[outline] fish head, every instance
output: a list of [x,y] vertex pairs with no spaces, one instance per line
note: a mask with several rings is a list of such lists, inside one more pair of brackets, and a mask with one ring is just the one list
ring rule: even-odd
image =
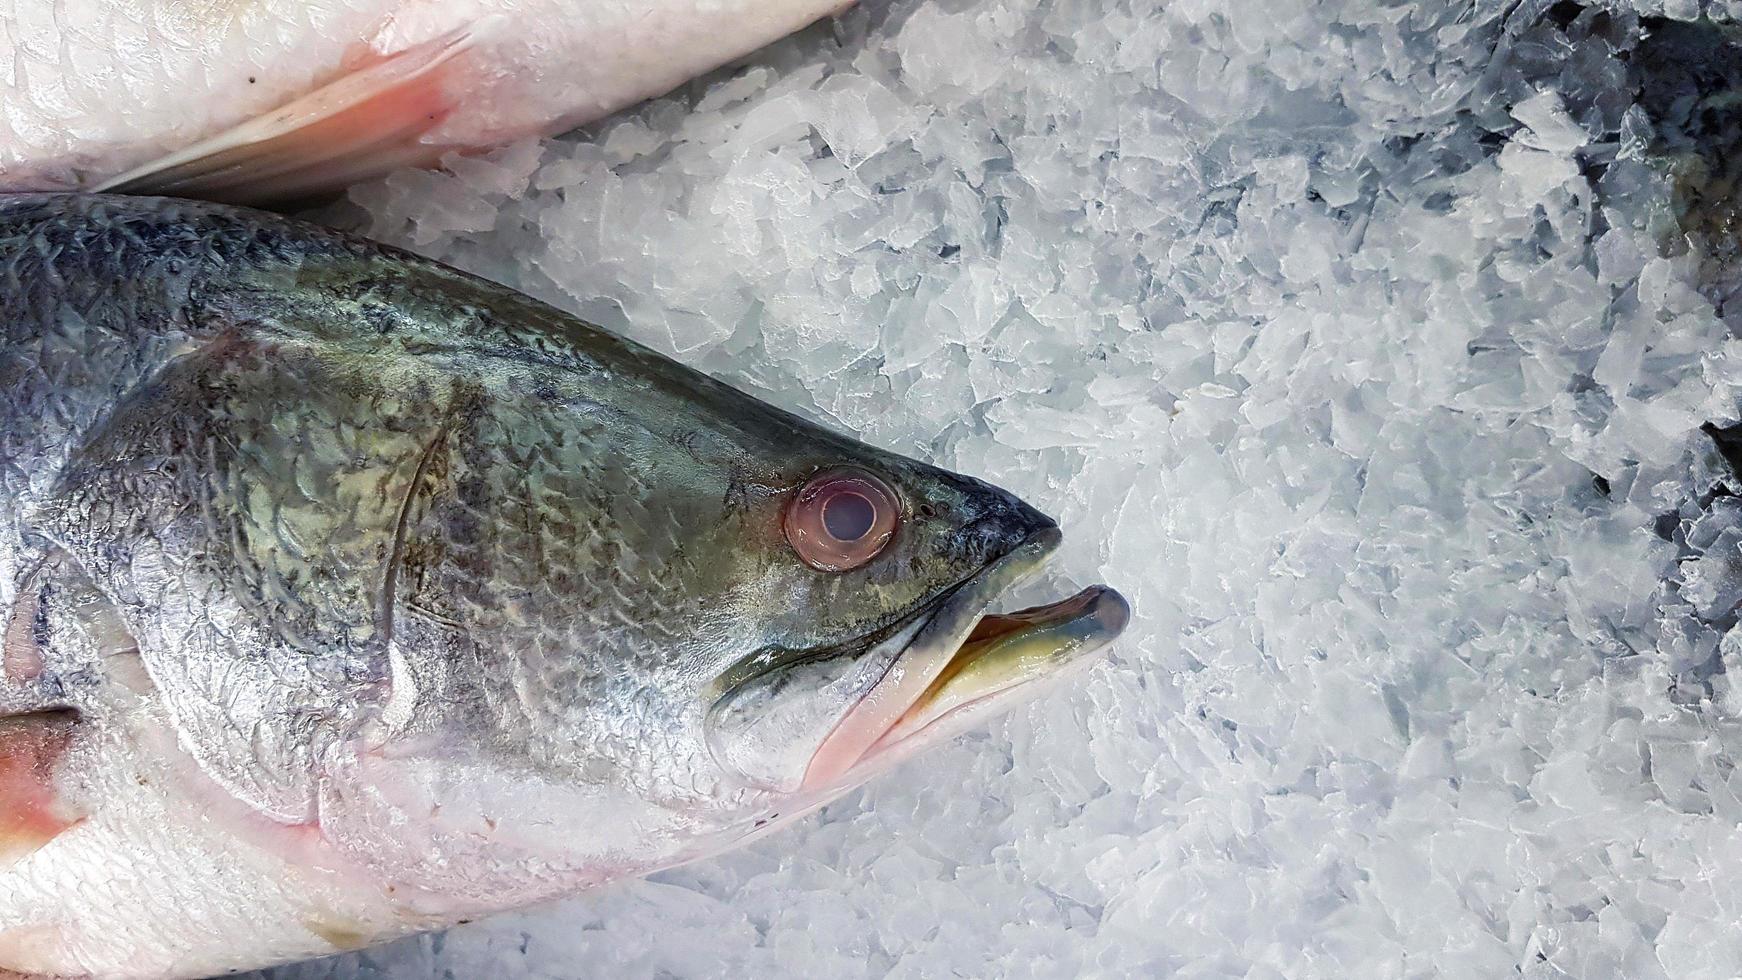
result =
[[1040,574],[1063,540],[1055,522],[1002,489],[935,467],[855,447],[833,460],[815,456],[767,506],[757,544],[764,561],[744,599],[745,619],[759,619],[762,631],[720,659],[728,664],[702,689],[704,742],[727,779],[758,789],[787,810],[801,812],[862,782],[938,738],[955,734],[1005,695],[1106,645],[1125,624],[1124,601],[1108,589],[1093,588],[1068,601],[1010,616],[989,616],[989,609],[1005,593]]
[[[410,508],[399,567],[390,687],[365,778],[350,780],[353,796],[324,808],[336,820],[384,798],[403,814],[439,808],[444,833],[469,828],[468,846],[512,877],[528,866],[579,869],[599,879],[646,872],[723,850],[811,810],[937,739],[959,731],[1105,645],[1126,623],[1124,600],[1100,586],[1041,609],[989,616],[1000,595],[1040,573],[1062,539],[1054,521],[998,487],[854,441],[626,346],[598,353],[600,370],[522,377],[490,361],[455,374],[484,380],[470,406],[452,413],[427,501]],[[379,814],[354,818],[361,827],[407,824]],[[376,855],[403,843],[370,839],[360,848]],[[410,862],[446,848],[409,848]]]

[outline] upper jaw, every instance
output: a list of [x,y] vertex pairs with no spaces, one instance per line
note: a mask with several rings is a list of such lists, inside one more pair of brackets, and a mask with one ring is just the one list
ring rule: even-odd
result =
[[1122,630],[1129,615],[1124,599],[1106,587],[1095,587],[1059,603],[1002,617],[989,617],[986,610],[1000,596],[1038,575],[1062,541],[1061,531],[1051,526],[1039,530],[938,603],[907,647],[832,730],[810,760],[802,784],[806,793],[846,786],[873,756],[891,763],[914,747],[914,736],[963,727],[1010,699],[1009,695],[1106,646]]

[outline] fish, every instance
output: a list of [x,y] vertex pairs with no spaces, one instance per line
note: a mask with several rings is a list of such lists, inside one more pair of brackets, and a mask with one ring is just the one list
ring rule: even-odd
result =
[[166,194],[243,203],[267,203],[313,199],[397,167],[430,165],[447,153],[495,146],[523,136],[564,132],[661,93],[852,5],[850,0],[191,0],[0,0],[0,191],[90,190]]
[[1102,584],[1034,609],[993,612],[1009,592],[1041,575],[1063,542],[1059,525],[1009,492],[816,425],[512,289],[357,236],[238,206],[145,196],[51,193],[0,196],[0,975],[124,978],[198,977],[352,950],[695,861],[765,836],[923,751],[1097,663],[1131,618],[1126,600]]

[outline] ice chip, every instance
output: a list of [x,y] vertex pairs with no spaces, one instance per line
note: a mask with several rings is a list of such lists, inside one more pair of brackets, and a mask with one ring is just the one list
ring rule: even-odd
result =
[[1070,545],[1051,585],[1104,579],[1128,591],[1136,618],[1106,665],[1034,706],[746,851],[662,876],[660,893],[631,889],[371,955],[393,975],[834,976],[1735,976],[1742,968],[1732,912],[1742,904],[1738,608],[1742,598],[1742,479],[1699,426],[1733,424],[1742,408],[1742,359],[1723,248],[1683,227],[1729,214],[1725,133],[1696,130],[1741,83],[1736,3],[1478,4],[1193,0],[1158,3],[901,0],[862,8],[754,57],[751,65],[520,157],[427,186],[396,176],[351,192],[369,231],[504,276],[793,409],[1012,488],[1060,519]]

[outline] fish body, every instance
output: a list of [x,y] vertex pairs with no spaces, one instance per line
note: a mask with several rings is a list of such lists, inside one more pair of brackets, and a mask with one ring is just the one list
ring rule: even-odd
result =
[[1023,614],[988,615],[997,596],[1039,571],[1061,536],[1053,522],[1006,492],[819,428],[516,292],[384,246],[250,210],[158,198],[49,194],[0,198],[0,975],[196,977],[358,947],[703,857],[767,833],[1090,658],[1125,625],[1124,602],[1104,587]]
[[0,0],[0,190],[92,189],[120,179],[135,188],[247,201],[291,197],[331,190],[398,165],[430,163],[445,151],[488,146],[526,134],[560,132],[669,89],[844,7],[843,0],[303,0],[291,4],[256,0]]

